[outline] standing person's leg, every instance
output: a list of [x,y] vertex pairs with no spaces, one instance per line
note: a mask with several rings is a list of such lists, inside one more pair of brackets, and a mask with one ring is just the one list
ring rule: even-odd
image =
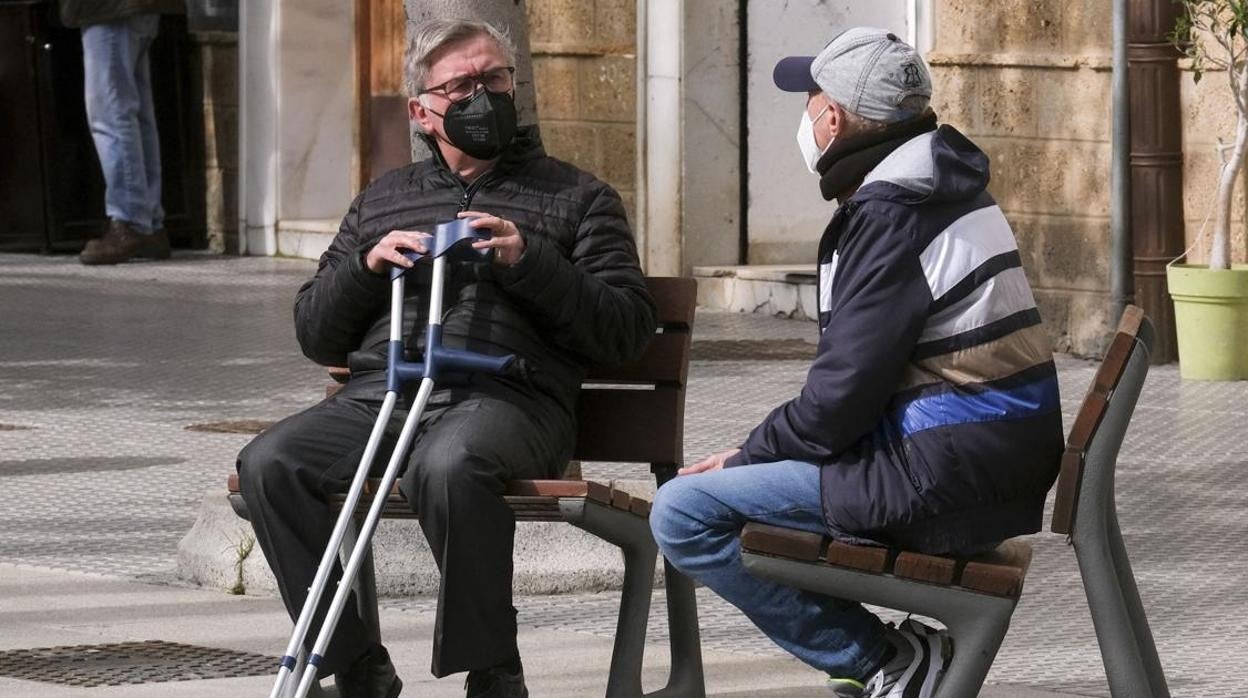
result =
[[105,199],[106,214],[110,219],[127,222],[139,232],[149,232],[152,225],[139,116],[142,104],[135,76],[144,41],[135,28],[134,17],[85,27],[82,31],[84,61],[85,102],[89,125],[103,172],[106,186]]
[[140,102],[138,117],[147,190],[145,201],[153,234],[161,236],[165,253],[168,254],[168,244],[163,232],[164,222],[164,211],[161,199],[162,191],[161,153],[153,100],[150,71],[150,49],[159,29],[159,15],[145,15],[134,18],[136,31],[141,38],[140,53],[136,61],[134,78]]
[[770,639],[799,659],[831,675],[856,678],[865,677],[880,665],[888,650],[884,623],[860,605],[769,581],[750,575],[740,559],[739,531],[748,520],[824,533],[818,465],[795,461],[749,465],[676,478],[663,485],[657,493],[650,516],[651,527],[662,553],[681,571],[698,580],[745,613]]
[[[258,541],[276,578],[283,601],[292,619],[297,620],[338,516],[327,501],[328,494],[345,491],[355,473],[378,411],[378,403],[352,399],[341,394],[277,423],[249,443],[239,455],[237,464],[243,497]],[[369,650],[372,641],[353,604],[349,603],[344,610],[321,667],[321,675],[343,672]],[[336,565],[304,646],[310,649],[341,575],[341,567]],[[385,468],[384,454],[373,465],[374,470]],[[388,455],[392,442],[383,444],[380,452]]]
[[509,480],[554,477],[570,455],[571,423],[541,418],[540,413],[497,398],[477,397],[458,403],[432,418],[413,450],[401,487],[416,511],[441,572],[438,612],[435,627],[432,673],[439,677],[467,670],[479,670],[504,665],[518,669],[515,610],[512,601],[512,560],[515,517],[501,496]]
[[[84,58],[84,93],[89,124],[105,180],[105,209],[110,221],[108,230],[102,237],[88,241],[79,259],[83,264],[116,264],[137,257],[165,258],[170,255],[167,236],[154,234],[153,225],[163,225],[163,210],[152,206],[153,194],[159,200],[159,147],[156,143],[154,115],[152,111],[148,54],[158,20],[158,15],[141,15],[120,20],[88,26],[82,30]],[[150,171],[152,157],[156,162],[155,172]]]

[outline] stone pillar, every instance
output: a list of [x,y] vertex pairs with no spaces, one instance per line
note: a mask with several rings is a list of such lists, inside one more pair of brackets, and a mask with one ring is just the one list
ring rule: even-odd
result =
[[1184,251],[1182,122],[1177,59],[1181,56],[1166,36],[1173,30],[1180,6],[1170,0],[1135,0],[1130,4],[1128,36],[1131,142],[1131,214],[1134,255],[1135,299],[1154,322],[1158,331],[1158,343],[1152,355],[1153,362],[1162,363],[1177,360],[1173,307],[1167,288],[1165,265]]
[[244,252],[254,255],[318,256],[330,240],[356,190],[356,110],[353,5],[339,0],[250,0],[240,4],[239,58],[240,106],[240,212]]
[[194,33],[195,55],[195,71],[201,92],[205,148],[205,205],[208,249],[216,253],[239,254],[238,233],[238,47],[237,34],[233,32],[208,31]]

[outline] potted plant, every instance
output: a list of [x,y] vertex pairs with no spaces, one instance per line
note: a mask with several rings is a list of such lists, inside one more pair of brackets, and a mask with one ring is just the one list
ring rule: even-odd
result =
[[1230,264],[1232,203],[1235,185],[1240,178],[1248,148],[1248,0],[1176,0],[1182,10],[1171,39],[1191,61],[1194,80],[1198,83],[1208,68],[1225,71],[1232,100],[1238,117],[1229,158],[1223,156],[1216,197],[1214,231],[1208,266],[1172,263],[1167,270],[1169,291],[1175,303],[1181,375],[1185,379],[1212,380],[1248,380],[1248,264]]

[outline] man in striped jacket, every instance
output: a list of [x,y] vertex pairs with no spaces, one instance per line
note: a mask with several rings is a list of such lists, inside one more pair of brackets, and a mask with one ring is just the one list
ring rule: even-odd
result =
[[950,655],[946,635],[913,621],[887,627],[863,606],[754,578],[741,565],[737,535],[747,519],[825,533],[850,542],[883,544],[932,553],[971,553],[1040,528],[1044,498],[1057,473],[1062,441],[1058,385],[1051,353],[1009,224],[987,190],[989,158],[954,127],[938,124],[928,105],[932,89],[926,65],[915,50],[885,30],[858,28],[839,34],[815,57],[789,57],[777,64],[774,77],[779,89],[807,94],[798,134],[799,147],[825,198],[840,203],[819,244],[819,345],[802,393],[775,409],[739,446],[687,467],[658,492],[651,520],[656,539],[671,562],[736,605],[772,639],[805,662],[828,673],[837,696],[930,696]]

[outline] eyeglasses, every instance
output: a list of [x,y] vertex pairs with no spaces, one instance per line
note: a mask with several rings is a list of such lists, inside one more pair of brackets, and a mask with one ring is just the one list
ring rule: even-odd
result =
[[449,100],[453,102],[459,101],[472,96],[476,91],[476,86],[480,85],[490,92],[500,93],[510,91],[514,84],[515,66],[508,66],[491,69],[480,74],[459,76],[446,81],[440,84],[421,90],[419,94],[432,93],[438,93],[443,95]]

